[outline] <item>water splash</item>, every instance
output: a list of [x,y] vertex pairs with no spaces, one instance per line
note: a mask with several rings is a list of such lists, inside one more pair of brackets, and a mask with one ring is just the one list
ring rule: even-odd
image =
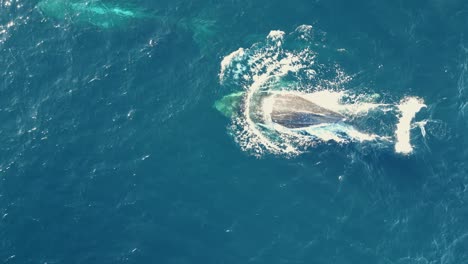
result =
[[426,106],[420,98],[409,97],[402,100],[398,107],[401,114],[395,133],[396,135],[396,139],[395,150],[397,153],[408,154],[412,152],[413,148],[410,142],[410,135],[411,123],[414,118],[419,111]]

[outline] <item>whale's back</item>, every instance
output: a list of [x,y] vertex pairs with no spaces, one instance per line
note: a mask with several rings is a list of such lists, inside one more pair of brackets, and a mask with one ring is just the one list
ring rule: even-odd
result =
[[278,94],[274,95],[271,116],[271,120],[275,123],[288,128],[297,128],[304,127],[326,123],[336,123],[344,120],[344,117],[338,113],[324,108],[316,104],[297,95],[291,94]]

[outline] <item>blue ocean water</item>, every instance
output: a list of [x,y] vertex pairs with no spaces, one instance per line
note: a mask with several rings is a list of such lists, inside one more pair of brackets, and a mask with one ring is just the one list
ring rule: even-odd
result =
[[[214,1],[157,1],[135,0],[129,2],[102,0],[106,5],[139,10],[149,15],[112,26],[81,21],[71,8],[63,8],[67,18],[55,17],[37,8],[39,1],[0,0],[0,263],[314,263],[450,264],[468,263],[468,106],[468,2],[459,0],[399,1],[368,0]],[[411,135],[414,152],[409,155],[396,154],[391,148],[380,148],[358,143],[343,144],[329,143],[320,144],[299,155],[291,157],[269,154],[259,157],[242,150],[229,132],[230,121],[213,108],[213,102],[230,92],[219,83],[220,64],[224,57],[241,47],[248,48],[264,39],[273,30],[292,31],[304,24],[313,26],[318,40],[326,46],[346,50],[346,57],[324,51],[320,54],[332,64],[337,64],[354,79],[346,89],[376,93],[395,101],[406,96],[422,97],[427,107],[417,114],[417,120],[428,120],[424,134],[416,127]]]

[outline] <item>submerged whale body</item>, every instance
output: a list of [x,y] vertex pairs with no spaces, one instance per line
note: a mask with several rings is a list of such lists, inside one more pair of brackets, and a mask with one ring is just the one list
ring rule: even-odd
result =
[[298,128],[327,123],[335,123],[344,121],[345,117],[336,112],[324,108],[316,104],[297,95],[291,94],[285,94],[281,95],[272,95],[272,110],[270,115],[272,122],[288,128]]
[[70,19],[72,22],[90,24],[102,28],[109,28],[123,25],[134,19],[143,18],[148,17],[139,10],[130,8],[125,8],[117,5],[107,4],[101,1],[66,0],[41,0],[37,6],[42,13],[52,18],[61,20]]
[[172,26],[178,29],[191,32],[193,39],[201,50],[206,51],[213,46],[212,41],[217,31],[216,21],[210,19],[203,16],[198,17],[181,18],[158,15],[156,11],[149,11],[143,8],[128,5],[109,2],[109,0],[41,0],[36,6],[43,16],[48,17],[56,21],[65,21],[78,26],[87,26],[91,25],[100,29],[107,30],[116,28],[121,30],[133,22],[150,20],[163,27]]

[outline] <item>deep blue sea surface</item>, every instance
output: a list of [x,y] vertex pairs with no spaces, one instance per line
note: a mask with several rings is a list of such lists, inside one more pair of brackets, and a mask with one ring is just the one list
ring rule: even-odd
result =
[[[170,0],[42,0],[59,2],[51,12],[44,11],[37,0],[0,0],[0,263],[54,263],[269,264],[468,264],[468,2],[464,0],[355,0],[254,0]],[[380,147],[354,142],[343,144],[328,142],[317,145],[298,155],[287,156],[267,153],[259,157],[242,148],[229,129],[231,122],[213,107],[214,102],[232,91],[219,83],[221,61],[233,51],[261,43],[273,29],[291,33],[300,25],[312,25],[317,43],[343,52],[315,51],[331,65],[336,65],[354,80],[343,88],[356,92],[377,93],[389,101],[396,102],[408,95],[422,98],[427,106],[417,114],[415,121],[425,120],[424,134],[418,126],[411,130],[412,154],[397,154],[392,147]],[[109,10],[129,10],[142,15],[126,19],[84,11],[94,5]]]

